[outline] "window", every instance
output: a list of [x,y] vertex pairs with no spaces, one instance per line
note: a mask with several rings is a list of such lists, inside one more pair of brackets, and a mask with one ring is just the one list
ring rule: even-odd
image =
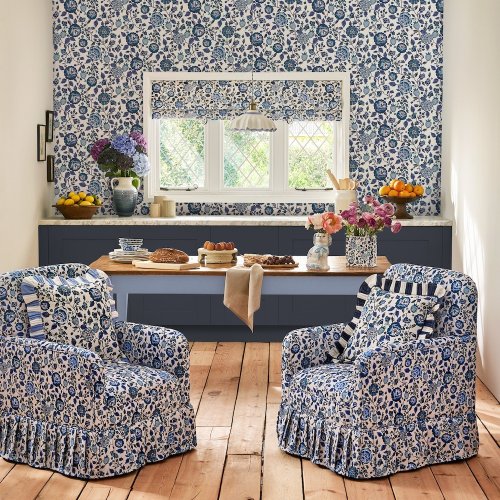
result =
[[229,128],[230,121],[224,121],[224,129],[223,152],[224,161],[223,166],[223,185],[225,189],[238,188],[261,188],[268,189],[270,186],[270,177],[271,165],[270,161],[271,143],[271,132],[254,132],[250,133],[234,131]]
[[[255,194],[271,196],[275,199],[286,197],[290,200],[312,199],[320,201],[322,189],[331,187],[326,175],[326,168],[332,169],[338,177],[345,177],[339,149],[341,130],[340,122],[305,121],[277,122],[277,132],[239,132],[230,130],[228,121],[211,121],[206,124],[195,119],[156,119],[157,139],[156,143],[159,155],[159,186],[177,195],[188,192],[191,198],[201,195],[208,201],[207,195],[215,195],[214,201],[224,199],[235,201],[230,195],[244,196],[251,194],[256,202]],[[307,196],[308,190],[317,190]]]
[[[256,78],[269,81],[309,79],[319,81],[341,81],[343,114],[340,121],[278,121],[276,132],[237,132],[229,128],[229,121],[209,120],[205,123],[201,120],[184,118],[167,118],[163,110],[169,106],[189,103],[195,111],[203,102],[203,93],[196,85],[197,93],[191,101],[186,97],[192,90],[188,83],[191,79],[196,82],[213,80],[248,81],[248,74],[240,73],[146,73],[144,79],[144,128],[149,144],[149,154],[152,166],[151,172],[146,179],[146,198],[151,199],[154,195],[167,193],[178,201],[206,201],[247,202],[284,201],[324,202],[332,199],[331,184],[325,172],[329,168],[340,178],[348,176],[349,77],[347,73],[281,73],[255,74]],[[172,101],[172,92],[178,91],[175,82],[179,82],[180,101]],[[152,86],[152,82],[174,82],[172,86]],[[231,101],[223,101],[221,106],[227,106]],[[204,91],[209,87],[205,85],[199,87]],[[153,100],[150,88],[156,93]]]
[[205,126],[198,120],[176,119],[160,120],[159,129],[160,188],[185,188],[195,185],[203,188],[205,184]]
[[333,122],[307,121],[298,121],[291,123],[288,127],[288,187],[293,188],[324,188],[328,186],[325,169],[329,168],[335,171],[335,134]]

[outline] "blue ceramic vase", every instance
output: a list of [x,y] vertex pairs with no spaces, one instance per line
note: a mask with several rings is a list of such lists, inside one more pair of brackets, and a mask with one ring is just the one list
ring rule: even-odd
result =
[[113,193],[113,206],[117,215],[121,217],[129,217],[133,215],[137,204],[138,196],[138,192],[136,188],[133,184],[133,177],[119,177],[112,179]]

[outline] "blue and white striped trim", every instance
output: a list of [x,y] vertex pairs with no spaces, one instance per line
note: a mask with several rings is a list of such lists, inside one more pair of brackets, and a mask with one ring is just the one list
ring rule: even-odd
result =
[[112,292],[112,284],[107,274],[100,270],[90,269],[84,276],[76,278],[67,278],[59,276],[52,278],[46,277],[39,275],[34,275],[24,278],[21,284],[21,293],[27,308],[28,319],[30,324],[29,333],[29,337],[41,340],[46,340],[46,334],[44,330],[44,325],[40,301],[38,295],[38,290],[41,285],[48,285],[54,287],[62,286],[75,287],[83,285],[91,285],[97,282],[104,282],[106,285],[112,320],[114,324],[118,317]]
[[377,287],[387,292],[416,296],[433,296],[437,298],[436,303],[428,313],[425,319],[424,324],[418,335],[418,339],[430,337],[434,331],[436,323],[435,317],[435,313],[441,308],[446,290],[443,286],[433,283],[427,283],[407,282],[388,279],[379,274],[375,274],[368,277],[362,284],[357,295],[356,307],[354,315],[350,322],[345,327],[338,342],[337,348],[341,348],[341,352],[343,352],[349,340],[355,331],[365,303],[373,288]]

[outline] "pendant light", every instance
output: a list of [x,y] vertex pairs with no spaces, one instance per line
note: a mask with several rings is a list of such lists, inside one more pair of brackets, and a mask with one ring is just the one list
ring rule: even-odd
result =
[[[262,131],[273,132],[277,130],[276,123],[258,111],[256,102],[254,100],[254,72],[252,68],[251,79],[251,100],[249,108],[245,113],[234,118],[230,123],[229,127],[231,130],[247,132]],[[253,1],[251,6],[252,12],[251,17],[253,21]],[[255,63],[255,51],[254,53],[254,65]]]
[[231,130],[248,132],[257,131],[262,131],[273,132],[277,130],[276,124],[270,119],[257,110],[257,105],[253,97],[254,93],[253,92],[254,87],[253,82],[253,70],[252,73],[252,83],[251,88],[252,96],[249,108],[246,112],[238,116],[232,120],[229,127]]

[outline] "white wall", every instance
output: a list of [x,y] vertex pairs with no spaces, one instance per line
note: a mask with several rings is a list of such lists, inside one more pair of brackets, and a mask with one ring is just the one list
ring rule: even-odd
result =
[[51,189],[46,181],[45,163],[36,161],[36,124],[45,124],[45,110],[52,109],[52,21],[50,0],[26,0],[20,1],[2,0],[0,19],[0,230],[0,272],[25,267],[38,265],[37,225],[47,209]]
[[443,202],[444,214],[454,218],[453,251],[453,267],[474,277],[479,289],[479,305],[478,332],[479,350],[478,365],[479,375],[492,392],[500,399],[500,192],[500,30],[497,23],[500,18],[500,2],[496,0],[447,0],[445,7],[445,67],[445,91],[443,133]]

